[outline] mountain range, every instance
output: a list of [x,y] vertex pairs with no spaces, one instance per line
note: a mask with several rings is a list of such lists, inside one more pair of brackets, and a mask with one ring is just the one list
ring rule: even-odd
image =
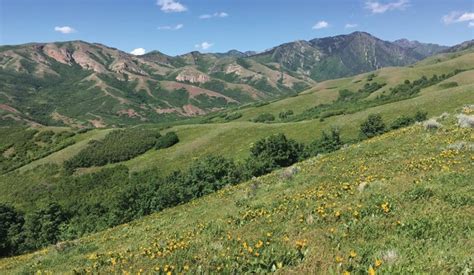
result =
[[320,81],[355,75],[384,67],[409,65],[442,51],[449,51],[448,47],[403,39],[392,42],[384,41],[364,32],[355,32],[347,35],[296,41],[280,45],[260,53],[232,50],[225,53],[201,53],[196,51],[177,56],[169,56],[155,50],[141,56],[135,56],[101,44],[76,41],[49,43],[35,43],[0,47],[0,124],[22,123],[50,125],[66,125],[76,127],[97,127],[116,126],[141,122],[157,122],[201,115],[229,107],[294,95],[313,86]]

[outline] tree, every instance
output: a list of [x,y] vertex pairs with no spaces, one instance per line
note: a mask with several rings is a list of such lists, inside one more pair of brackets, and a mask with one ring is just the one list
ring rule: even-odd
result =
[[361,135],[367,138],[371,138],[377,135],[383,134],[386,130],[386,126],[380,114],[370,114],[367,119],[367,120],[363,122],[360,126]]
[[30,214],[26,219],[24,227],[25,239],[24,248],[29,249],[36,249],[46,245],[55,243],[59,240],[60,232],[60,227],[66,220],[66,216],[61,207],[56,203],[52,202],[45,207]]
[[4,204],[0,204],[0,256],[6,256],[11,255],[17,253],[18,245],[21,239],[20,235],[22,226],[24,221],[23,216],[12,207],[8,205]]
[[296,162],[302,158],[304,151],[304,145],[295,141],[291,139],[287,139],[284,134],[277,134],[262,139],[258,141],[252,146],[251,151],[251,156],[255,158],[266,159],[273,162],[275,168],[280,167],[285,167],[290,165]]

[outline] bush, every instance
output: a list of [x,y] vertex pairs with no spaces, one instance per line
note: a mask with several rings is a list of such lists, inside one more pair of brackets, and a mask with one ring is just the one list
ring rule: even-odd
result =
[[287,139],[285,135],[281,134],[277,134],[262,139],[258,141],[252,146],[251,151],[251,157],[262,160],[267,160],[272,163],[274,167],[285,167],[290,165],[294,163],[303,158],[304,150],[304,145],[295,141],[291,139]]
[[240,113],[231,113],[229,114],[228,114],[224,117],[225,121],[230,121],[235,120],[242,117],[242,114]]
[[175,132],[168,132],[163,136],[159,137],[156,143],[155,148],[158,149],[164,149],[170,147],[179,142],[179,139]]
[[393,121],[390,127],[392,129],[397,129],[401,128],[406,127],[414,123],[415,121],[416,120],[412,118],[407,116],[402,116]]
[[310,144],[308,150],[309,155],[314,156],[315,156],[321,153],[329,153],[338,150],[342,147],[343,143],[341,140],[339,131],[337,129],[333,128],[329,134],[324,131],[323,131],[320,139],[316,140]]
[[262,113],[253,120],[254,122],[261,123],[273,121],[275,120],[275,116],[269,113]]
[[284,111],[279,113],[279,118],[283,120],[284,119],[286,119],[295,113],[291,110],[287,110],[289,111]]
[[414,117],[414,120],[417,122],[421,122],[427,120],[427,117],[428,113],[424,111],[417,111]]
[[363,137],[370,138],[382,134],[386,131],[386,126],[382,119],[382,118],[380,114],[372,114],[368,116],[367,120],[363,122],[360,126],[360,130]]

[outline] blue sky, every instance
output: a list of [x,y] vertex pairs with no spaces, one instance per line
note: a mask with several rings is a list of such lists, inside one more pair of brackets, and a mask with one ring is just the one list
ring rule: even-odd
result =
[[129,52],[141,53],[145,51],[158,50],[171,56],[195,50],[215,52],[223,52],[231,49],[260,51],[279,44],[300,39],[309,39],[348,33],[355,31],[365,31],[385,40],[392,40],[403,38],[447,45],[452,45],[474,38],[474,0],[292,0],[0,0],[0,44],[18,44],[30,42],[45,42],[75,40],[84,40],[90,42],[97,42]]

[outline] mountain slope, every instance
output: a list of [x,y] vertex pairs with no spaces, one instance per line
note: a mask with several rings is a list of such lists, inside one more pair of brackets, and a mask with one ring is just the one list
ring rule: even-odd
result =
[[349,147],[341,151],[311,159],[287,169],[232,187],[228,187],[217,193],[118,227],[74,241],[63,242],[34,253],[0,260],[0,271],[5,273],[66,272],[132,273],[157,272],[268,272],[272,271],[306,273],[350,272],[364,273],[374,268],[378,272],[397,273],[470,272],[472,265],[470,246],[474,246],[472,233],[474,204],[474,192],[469,180],[474,176],[470,161],[473,153],[468,148],[455,146],[471,142],[472,130],[460,128],[450,119],[443,119],[443,130],[429,131],[418,125],[389,133]]
[[404,48],[409,49],[424,56],[430,56],[441,52],[449,48],[450,47],[429,43],[422,43],[418,41],[411,41],[407,39],[400,39],[393,42],[394,43]]
[[419,48],[413,47],[403,47],[399,44],[381,40],[365,32],[356,32],[346,35],[314,39],[309,41],[297,41],[281,45],[270,50],[257,55],[255,58],[264,62],[281,64],[280,65],[289,71],[307,76],[315,80],[323,80],[348,76],[378,69],[383,67],[392,66],[403,66],[413,63],[436,53],[438,49],[430,51],[423,51]]
[[287,43],[260,54],[250,52],[242,53],[235,50],[220,54],[194,52],[174,57],[155,51],[139,56],[134,56],[106,46],[78,41],[51,43],[34,43],[22,45],[0,47],[0,101],[2,113],[6,114],[8,119],[0,122],[6,124],[22,122],[27,124],[64,125],[79,127],[110,127],[137,123],[170,121],[204,114],[257,101],[265,101],[296,94],[315,85],[317,81],[353,75],[388,66],[400,66],[413,63],[436,51],[421,52],[416,48],[402,47],[396,44],[378,39],[366,33],[356,32],[348,35]]

